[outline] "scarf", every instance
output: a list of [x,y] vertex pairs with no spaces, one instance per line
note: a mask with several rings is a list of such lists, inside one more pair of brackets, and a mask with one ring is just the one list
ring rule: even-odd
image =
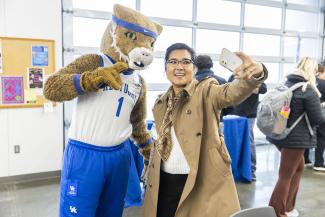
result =
[[168,96],[167,104],[167,108],[160,128],[158,134],[158,138],[155,144],[158,152],[163,161],[167,161],[170,155],[172,148],[171,134],[170,132],[172,125],[172,115],[175,107],[180,98],[182,92],[175,97],[173,91],[171,90]]

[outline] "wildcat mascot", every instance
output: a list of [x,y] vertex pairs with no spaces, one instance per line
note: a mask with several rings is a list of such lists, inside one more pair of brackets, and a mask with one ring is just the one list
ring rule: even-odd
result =
[[77,98],[77,102],[72,116],[72,120],[69,132],[69,141],[65,151],[61,179],[60,208],[60,217],[76,216],[81,217],[122,217],[124,198],[126,193],[130,163],[130,154],[126,145],[130,136],[135,141],[139,148],[140,153],[144,156],[145,161],[149,159],[150,151],[153,141],[146,129],[145,117],[146,113],[146,90],[144,81],[136,70],[144,70],[153,61],[153,47],[156,39],[162,30],[161,26],[138,12],[120,5],[114,5],[112,20],[105,31],[101,44],[101,54],[88,54],[80,57],[48,78],[44,90],[45,97],[50,100],[60,102]]

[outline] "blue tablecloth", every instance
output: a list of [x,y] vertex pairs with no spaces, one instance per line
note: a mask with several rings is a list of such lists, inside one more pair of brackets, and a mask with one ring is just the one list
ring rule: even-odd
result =
[[250,145],[249,134],[249,127],[247,118],[241,117],[235,116],[237,117],[231,116],[225,116],[223,120],[224,120],[224,130],[225,142],[232,160],[232,170],[234,178],[237,181],[252,182],[251,165]]

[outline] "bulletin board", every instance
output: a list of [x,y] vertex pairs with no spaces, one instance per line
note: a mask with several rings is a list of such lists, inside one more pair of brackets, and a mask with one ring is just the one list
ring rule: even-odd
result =
[[38,107],[43,107],[44,103],[48,103],[43,94],[43,90],[45,82],[49,75],[55,72],[55,41],[53,40],[20,38],[4,37],[0,37],[0,108],[15,108]]

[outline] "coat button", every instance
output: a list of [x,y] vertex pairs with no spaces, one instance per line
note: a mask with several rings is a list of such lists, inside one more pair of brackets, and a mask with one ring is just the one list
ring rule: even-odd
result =
[[149,187],[152,188],[152,184],[149,184]]
[[199,132],[195,135],[197,136],[201,136],[202,135],[201,132]]
[[191,110],[189,109],[187,109],[186,112],[186,114],[191,114]]
[[151,167],[154,168],[154,164],[152,164]]

